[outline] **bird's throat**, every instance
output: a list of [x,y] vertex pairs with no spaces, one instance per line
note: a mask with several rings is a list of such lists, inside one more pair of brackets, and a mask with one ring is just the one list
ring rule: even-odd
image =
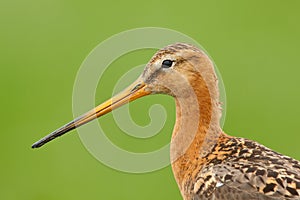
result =
[[196,85],[192,85],[194,94],[183,97],[176,97],[176,121],[173,132],[170,151],[172,164],[172,169],[179,187],[181,187],[184,181],[185,176],[197,168],[201,168],[201,162],[199,162],[204,156],[208,154],[216,143],[219,137],[222,133],[219,123],[221,115],[221,109],[219,103],[218,91],[212,91],[214,90],[218,90],[216,80],[215,88],[208,88],[204,81],[201,77],[198,77],[198,82]]

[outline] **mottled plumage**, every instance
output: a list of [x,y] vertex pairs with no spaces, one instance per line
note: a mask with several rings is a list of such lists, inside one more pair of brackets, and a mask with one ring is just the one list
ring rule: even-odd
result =
[[300,200],[300,163],[296,160],[273,151],[253,141],[241,138],[237,138],[226,135],[221,128],[219,123],[221,116],[221,105],[219,98],[218,80],[214,70],[213,64],[207,55],[199,49],[188,44],[178,43],[166,47],[157,52],[149,62],[141,76],[130,86],[118,95],[102,104],[35,143],[32,147],[36,148],[69,131],[105,114],[126,103],[146,95],[159,93],[174,96],[176,104],[176,121],[172,136],[170,152],[173,172],[182,196],[186,200],[252,200],[256,199],[267,200]]
[[220,138],[220,142],[216,144],[211,153],[204,158],[204,163],[195,178],[194,176],[187,185],[187,189],[192,192],[193,199],[300,199],[300,162],[291,158],[278,153],[256,142],[242,138],[238,138],[230,137],[224,134]]

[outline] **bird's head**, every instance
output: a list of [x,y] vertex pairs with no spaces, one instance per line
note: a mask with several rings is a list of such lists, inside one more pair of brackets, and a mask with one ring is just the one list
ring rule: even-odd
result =
[[39,147],[57,137],[67,132],[88,122],[109,112],[116,108],[136,99],[146,95],[159,93],[173,96],[177,98],[184,98],[189,96],[194,92],[195,88],[207,88],[207,85],[213,85],[206,82],[212,81],[216,82],[216,76],[214,72],[213,64],[205,53],[197,48],[191,45],[180,43],[175,43],[177,44],[170,45],[158,51],[151,59],[146,66],[143,72],[138,79],[123,91],[117,95],[105,102],[83,115],[74,120],[40,140],[32,145],[33,149]]
[[[154,94],[158,93],[163,94],[167,94],[176,97],[183,97],[191,92],[187,88],[193,87],[194,89],[194,84],[206,84],[204,83],[211,80],[215,81],[217,79],[214,71],[213,64],[205,53],[197,48],[191,45],[180,43],[175,43],[177,44],[170,45],[158,51],[151,59],[146,66],[143,72],[136,82],[129,87],[133,87],[143,86],[145,91],[150,94]],[[199,80],[199,79],[203,79],[203,83]]]

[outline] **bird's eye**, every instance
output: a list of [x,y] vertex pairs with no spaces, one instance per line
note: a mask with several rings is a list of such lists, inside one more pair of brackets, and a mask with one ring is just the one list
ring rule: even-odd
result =
[[162,66],[160,67],[164,68],[168,68],[172,66],[173,62],[172,60],[165,60],[162,62]]

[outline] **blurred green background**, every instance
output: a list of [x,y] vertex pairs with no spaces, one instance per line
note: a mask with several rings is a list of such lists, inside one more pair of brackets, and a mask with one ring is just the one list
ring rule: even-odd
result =
[[[116,171],[105,166],[92,157],[81,143],[75,131],[38,150],[29,148],[33,142],[72,119],[72,91],[77,71],[87,54],[99,43],[114,34],[137,27],[154,26],[174,29],[190,36],[204,46],[216,63],[223,77],[227,93],[227,115],[224,130],[231,135],[245,137],[256,140],[284,154],[300,159],[299,134],[300,97],[299,88],[300,61],[299,57],[300,35],[300,1],[293,0],[289,1],[270,0],[264,1],[240,1],[236,0],[220,1],[109,1],[27,0],[1,0],[0,5],[0,51],[1,114],[1,142],[0,199],[12,200],[17,199],[27,200],[42,199],[47,200],[74,199],[181,199],[170,167],[154,172],[145,174],[129,174]],[[174,121],[173,99],[163,96],[155,96],[139,100],[130,105],[132,115],[138,124],[149,124],[147,107],[150,101],[159,102],[166,106],[169,116],[165,127],[160,134],[145,141],[131,138],[118,129],[110,114],[99,120],[100,124],[104,124],[110,138],[123,148],[138,152],[156,148],[168,142]],[[100,102],[110,97],[114,81],[133,66],[146,62],[152,55],[154,51],[144,51],[131,54],[114,63],[99,86],[99,92],[96,101]]]

